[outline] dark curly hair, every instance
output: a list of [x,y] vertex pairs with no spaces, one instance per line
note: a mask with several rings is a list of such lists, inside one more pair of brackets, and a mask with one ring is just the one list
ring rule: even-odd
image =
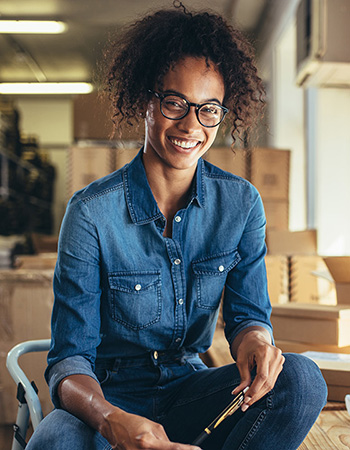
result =
[[159,10],[130,25],[125,31],[114,38],[105,53],[103,62],[105,67],[104,76],[106,88],[113,106],[113,120],[116,125],[139,123],[149,99],[149,89],[154,89],[156,85],[161,86],[164,75],[181,59],[186,56],[206,58],[207,64],[214,63],[222,75],[225,83],[225,93],[224,104],[230,111],[226,119],[226,126],[230,127],[233,140],[235,143],[235,135],[241,136],[242,132],[250,127],[256,115],[262,112],[265,92],[254,63],[252,47],[238,30],[229,25],[220,15],[208,12],[190,12],[179,2],[174,1],[172,9]]

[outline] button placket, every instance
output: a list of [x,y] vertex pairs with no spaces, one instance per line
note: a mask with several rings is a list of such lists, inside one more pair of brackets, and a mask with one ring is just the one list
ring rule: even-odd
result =
[[[171,271],[174,289],[174,320],[173,337],[172,348],[179,348],[179,344],[183,341],[186,330],[186,310],[183,305],[184,303],[184,283],[183,266],[184,262],[182,259],[181,249],[177,241],[174,237],[174,232],[173,234],[173,238],[165,240],[172,267]],[[174,223],[177,222],[174,217]]]

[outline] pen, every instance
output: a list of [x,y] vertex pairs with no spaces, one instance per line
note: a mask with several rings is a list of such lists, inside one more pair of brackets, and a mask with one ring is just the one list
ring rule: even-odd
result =
[[209,426],[205,428],[205,430],[193,441],[192,445],[198,445],[202,443],[211,433],[215,429],[229,416],[231,416],[242,404],[244,399],[244,395],[248,388],[247,387],[240,391],[237,395],[221,413],[215,418],[213,422],[211,422]]

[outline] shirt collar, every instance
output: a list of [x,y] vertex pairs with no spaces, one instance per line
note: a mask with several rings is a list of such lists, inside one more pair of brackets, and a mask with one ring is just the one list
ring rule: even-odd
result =
[[[125,194],[129,212],[133,223],[141,225],[152,222],[164,216],[159,209],[148,182],[142,159],[143,147],[136,157],[128,164],[123,169],[123,178]],[[200,207],[204,207],[204,196],[203,175],[204,167],[203,160],[200,158],[198,162],[195,178],[193,183],[191,195],[189,203],[195,203]]]

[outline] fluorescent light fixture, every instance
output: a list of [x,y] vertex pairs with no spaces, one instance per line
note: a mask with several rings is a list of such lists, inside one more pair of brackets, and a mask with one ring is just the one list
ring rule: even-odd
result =
[[93,88],[92,84],[84,82],[48,82],[34,83],[36,82],[23,83],[17,82],[19,83],[0,83],[0,94],[8,95],[11,94],[17,95],[18,94],[76,94],[87,94],[92,92]]
[[17,20],[0,20],[0,33],[11,33],[16,34],[20,33],[29,34],[57,34],[65,32],[68,26],[63,22],[59,21],[51,21]]

